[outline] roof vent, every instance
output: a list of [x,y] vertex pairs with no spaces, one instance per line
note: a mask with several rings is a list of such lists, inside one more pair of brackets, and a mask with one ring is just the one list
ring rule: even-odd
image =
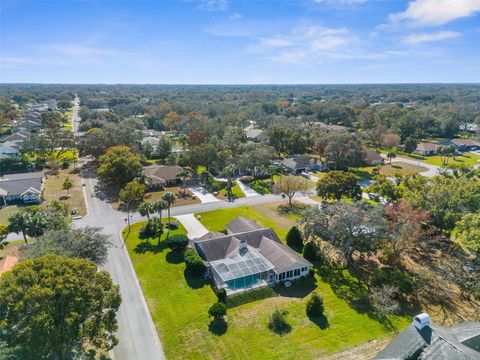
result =
[[245,240],[242,240],[239,245],[239,251],[241,255],[245,254],[248,250],[247,243]]
[[422,313],[418,315],[416,315],[413,319],[413,323],[415,327],[419,330],[421,330],[425,327],[429,327],[430,325],[430,318],[428,314],[426,313]]

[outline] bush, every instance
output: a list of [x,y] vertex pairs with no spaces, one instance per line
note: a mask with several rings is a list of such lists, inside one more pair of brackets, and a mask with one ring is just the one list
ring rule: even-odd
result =
[[166,245],[171,249],[174,251],[180,251],[184,250],[187,246],[189,242],[189,241],[188,237],[184,234],[176,234],[168,237],[166,241]]
[[225,183],[227,182],[220,182],[214,181],[209,187],[210,192],[219,192],[225,188],[227,184]]
[[225,304],[222,302],[218,302],[214,304],[208,309],[208,314],[216,320],[221,320],[225,316],[227,312],[227,308]]
[[317,257],[317,245],[312,241],[310,241],[306,243],[303,250],[303,257],[308,260],[313,261],[315,261]]
[[63,161],[62,164],[62,169],[68,169],[69,165],[70,165],[68,161]]
[[143,227],[141,229],[139,232],[139,238],[141,239],[145,239],[158,237],[162,235],[163,231],[163,224],[156,218],[154,218],[148,223]]
[[399,289],[401,293],[405,294],[409,294],[413,293],[414,289],[414,284],[409,274],[398,269],[391,267],[386,267],[381,269],[376,269],[372,277],[372,284],[376,286],[387,285],[395,285]]
[[245,184],[247,184],[253,181],[254,181],[254,177],[252,176],[242,176],[240,179],[241,182]]
[[323,298],[319,295],[317,293],[313,293],[306,306],[306,312],[307,316],[312,317],[318,317],[322,315],[324,311]]
[[167,225],[168,229],[171,230],[175,230],[179,228],[179,224],[176,222],[168,222]]
[[221,288],[217,290],[217,297],[219,302],[226,303],[226,290],[222,288]]
[[292,327],[291,326],[288,322],[286,316],[288,315],[288,311],[286,310],[281,310],[277,309],[270,315],[268,328],[278,334],[282,334],[290,332]]
[[185,252],[184,256],[184,260],[186,264],[186,270],[192,274],[196,276],[202,276],[205,272],[205,265],[203,261],[200,256],[196,253],[194,249],[187,249]]
[[286,241],[289,246],[294,247],[299,247],[303,246],[303,240],[302,235],[300,231],[297,226],[292,226],[289,230],[286,236]]

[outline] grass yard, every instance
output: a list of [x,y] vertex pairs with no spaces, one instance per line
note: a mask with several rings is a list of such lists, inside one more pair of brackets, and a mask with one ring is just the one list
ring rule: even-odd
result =
[[202,203],[198,198],[192,199],[191,193],[187,188],[185,191],[188,196],[187,197],[177,196],[177,194],[183,194],[183,189],[179,187],[170,187],[163,191],[157,191],[147,192],[145,198],[146,202],[151,203],[161,199],[163,195],[167,192],[171,192],[175,194],[176,198],[175,202],[171,207],[179,206],[195,204]]
[[[382,338],[392,334],[392,329],[372,318],[366,313],[357,312],[344,300],[336,295],[352,284],[350,279],[335,273],[335,283],[332,287],[318,275],[295,285],[288,289],[280,287],[274,291],[247,294],[241,299],[231,298],[227,315],[227,328],[220,329],[212,325],[206,311],[217,300],[210,286],[187,276],[181,254],[173,253],[155,240],[145,241],[138,238],[138,232],[145,223],[137,223],[132,226],[130,234],[124,232],[127,248],[168,359],[291,359],[295,358],[313,359],[358,345],[377,338]],[[252,208],[245,207],[205,213],[201,214],[209,228],[216,230],[224,228],[225,222],[239,215],[247,216],[263,225],[271,226],[273,221]],[[323,296],[328,321],[312,322],[305,314],[305,305],[309,295],[314,290]],[[293,331],[282,336],[276,335],[267,328],[268,317],[275,308],[289,310],[288,318]],[[391,323],[399,330],[408,325],[410,318],[390,318]],[[186,231],[180,228],[177,233]],[[274,225],[276,231],[280,225]]]
[[393,176],[396,172],[400,172],[403,175],[411,175],[426,171],[428,171],[428,168],[402,162],[394,162],[391,164],[387,164],[382,166],[379,171],[381,175],[389,176]]
[[8,243],[3,249],[0,249],[0,259],[1,259],[9,255],[11,256],[15,256],[19,257],[20,253],[19,249],[20,249],[21,246],[25,244],[24,240],[13,240]]
[[0,208],[0,224],[6,224],[8,223],[8,219],[11,215],[17,211],[17,206],[15,205],[10,205],[8,206],[7,206]]
[[[43,206],[45,206],[50,202],[54,200],[59,200],[68,204],[70,210],[77,207],[78,214],[82,216],[86,215],[86,207],[81,178],[78,174],[72,172],[73,168],[71,167],[68,169],[60,169],[58,175],[48,175],[45,180],[45,184],[43,196],[45,201]],[[60,200],[60,197],[67,195],[67,191],[62,189],[63,183],[68,176],[74,185],[70,190],[70,198],[64,200]]]
[[[447,164],[448,166],[455,165],[468,165],[472,166],[473,165],[480,164],[479,159],[480,161],[480,155],[475,154],[471,153],[464,153],[463,155],[449,158]],[[436,155],[434,156],[428,156],[424,157],[413,154],[408,157],[414,158],[420,161],[439,166],[443,166],[442,159],[441,161],[441,156]]]
[[272,192],[270,184],[271,179],[267,179],[265,180],[255,180],[247,184],[251,189],[262,195],[271,194]]

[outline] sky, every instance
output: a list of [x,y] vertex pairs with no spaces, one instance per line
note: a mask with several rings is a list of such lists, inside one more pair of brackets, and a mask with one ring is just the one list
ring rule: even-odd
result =
[[184,0],[116,1],[112,0],[82,1],[0,0],[0,82],[51,83],[212,84],[301,84],[364,83],[415,83],[480,82],[480,0],[250,0]]

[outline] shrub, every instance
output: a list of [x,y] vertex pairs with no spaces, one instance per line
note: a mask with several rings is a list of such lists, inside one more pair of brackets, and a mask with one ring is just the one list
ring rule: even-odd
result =
[[303,250],[303,257],[308,260],[313,261],[315,261],[317,257],[317,245],[312,241],[310,241],[306,243]]
[[205,272],[205,265],[203,261],[197,253],[192,249],[187,249],[185,252],[184,256],[184,260],[186,264],[186,270],[190,272],[192,274],[196,276],[202,276]]
[[292,226],[289,230],[286,236],[286,241],[289,246],[296,247],[301,247],[303,244],[303,240],[302,235],[300,231],[297,226]]
[[401,293],[408,294],[413,293],[414,289],[414,284],[409,274],[398,269],[391,267],[386,267],[381,269],[376,269],[372,277],[372,284],[376,286],[387,285],[387,284],[394,285],[399,289]]
[[70,165],[68,161],[63,161],[61,167],[62,165],[62,169],[68,169],[69,165]]
[[277,309],[270,315],[268,328],[278,334],[282,334],[287,333],[291,331],[291,326],[288,322],[286,316],[288,315],[288,311],[286,310],[281,310]]
[[319,295],[317,293],[313,293],[306,306],[306,312],[307,316],[312,317],[318,317],[322,315],[324,311],[323,298]]
[[139,238],[141,239],[145,239],[157,237],[161,236],[163,232],[163,224],[156,218],[154,218],[148,223],[143,227],[141,229],[139,232]]
[[240,179],[241,182],[245,184],[247,184],[253,181],[254,181],[254,177],[252,176],[242,176]]
[[221,288],[217,290],[217,297],[219,302],[226,303],[226,290],[222,288]]
[[167,226],[169,230],[174,230],[178,229],[179,225],[177,222],[169,222],[168,221]]
[[168,237],[166,241],[166,245],[171,249],[174,251],[180,251],[184,250],[187,246],[189,242],[189,241],[188,237],[184,234],[176,234]]
[[309,274],[312,278],[313,277],[315,276],[315,268],[311,267],[310,269],[309,267]]
[[225,316],[227,312],[227,308],[225,304],[222,302],[218,302],[214,304],[208,309],[208,314],[216,320],[221,320]]

